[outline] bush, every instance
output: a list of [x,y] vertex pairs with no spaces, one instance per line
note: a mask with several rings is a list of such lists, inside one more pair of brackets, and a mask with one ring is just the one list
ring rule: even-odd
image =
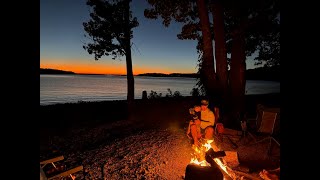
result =
[[166,89],[168,90],[168,94],[167,92],[166,97],[173,97],[173,96],[172,92],[170,88]]
[[156,91],[152,91],[152,89],[149,95],[148,94],[148,99],[152,99],[161,98],[162,97],[162,93],[157,94],[157,92]]
[[193,88],[190,93],[193,97],[197,97],[200,96],[200,93],[198,88]]
[[[182,97],[181,93],[179,91],[175,91],[173,94],[172,92],[168,87],[167,91],[168,89],[168,92],[165,97],[168,98],[173,98]],[[155,99],[160,98],[162,97],[162,93],[157,94],[157,92],[152,90],[151,91],[149,95],[148,94],[148,99]]]
[[182,97],[181,93],[179,91],[175,91],[173,95],[173,97]]
[[168,94],[167,92],[166,97],[172,97],[170,98],[175,97],[181,97],[182,96],[180,92],[179,91],[175,91],[173,94],[170,88],[166,89],[168,90]]

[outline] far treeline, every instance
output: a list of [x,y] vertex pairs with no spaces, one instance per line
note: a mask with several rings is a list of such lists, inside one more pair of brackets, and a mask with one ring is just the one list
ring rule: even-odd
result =
[[66,71],[54,69],[44,68],[40,68],[40,74],[77,74],[71,71]]
[[[248,69],[245,74],[246,80],[259,80],[276,81],[280,81],[280,67],[278,66],[274,66],[272,67],[261,67],[253,69]],[[145,74],[140,74],[137,76],[142,76],[161,77],[182,77],[199,78],[199,74],[193,73],[188,74],[184,73],[173,73],[169,74],[157,73],[143,73]]]
[[[250,69],[246,70],[246,80],[261,80],[276,81],[280,81],[280,67],[278,66],[274,66],[272,67],[261,67],[253,69]],[[173,73],[169,74],[157,73],[143,73],[145,74],[140,74],[136,76],[142,76],[161,77],[182,77],[195,78],[199,78],[199,74],[193,73]],[[78,74],[71,71],[67,71],[52,69],[44,69],[40,68],[40,74]]]

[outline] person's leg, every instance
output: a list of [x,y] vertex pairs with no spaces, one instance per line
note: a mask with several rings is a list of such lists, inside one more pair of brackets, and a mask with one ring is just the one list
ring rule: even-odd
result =
[[207,139],[213,139],[214,131],[213,127],[211,126],[209,126],[205,128],[205,134],[204,138]]
[[198,135],[197,128],[195,124],[191,124],[193,125],[190,125],[190,129],[192,137],[194,141],[194,145],[198,146]]
[[194,124],[195,124],[191,119],[189,122],[188,128],[186,133],[189,138],[191,137],[192,139],[191,130],[191,125]]
[[197,135],[198,139],[200,139],[202,135],[200,128],[200,123],[202,122],[198,119],[196,120],[194,120],[194,124],[196,125],[197,129]]

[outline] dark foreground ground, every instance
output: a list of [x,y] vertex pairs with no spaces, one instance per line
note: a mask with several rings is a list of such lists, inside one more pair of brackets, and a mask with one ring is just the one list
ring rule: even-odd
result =
[[[40,106],[41,118],[42,124],[40,128],[40,160],[52,156],[54,152],[65,156],[65,161],[70,167],[80,164],[84,165],[85,173],[76,175],[80,179],[103,179],[102,176],[107,179],[182,179],[184,176],[185,168],[190,161],[192,150],[189,142],[185,135],[185,128],[187,125],[188,113],[188,109],[196,103],[199,103],[199,99],[190,97],[185,97],[176,99],[135,100],[134,113],[129,120],[127,116],[127,106],[125,101],[85,102],[74,104],[62,104],[46,106]],[[261,146],[260,148],[248,147],[241,147],[237,149],[241,163],[251,167],[251,171],[257,174],[262,168],[271,169],[277,167],[280,163],[277,161],[262,161],[261,157],[256,155],[261,153],[265,148]],[[272,107],[280,107],[280,94],[271,94],[269,95],[261,95],[247,96],[246,109],[249,116],[254,117],[257,102]],[[228,144],[225,144],[225,150],[232,150]]]

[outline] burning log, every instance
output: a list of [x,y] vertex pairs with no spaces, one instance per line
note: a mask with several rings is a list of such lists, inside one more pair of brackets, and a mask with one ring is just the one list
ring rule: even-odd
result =
[[226,155],[225,151],[219,151],[215,152],[211,147],[206,153],[206,156],[208,156],[213,159],[216,158],[218,158],[226,156]]
[[219,168],[215,166],[201,166],[194,164],[189,164],[186,168],[185,180],[223,180],[224,178],[223,174]]
[[[201,169],[193,167],[194,165],[195,165],[199,167],[204,167],[203,169],[209,169],[208,172],[210,169],[210,167],[212,167],[219,170],[222,175],[222,180],[224,175],[222,171],[233,179],[234,179],[235,175],[234,174],[230,174],[230,167],[228,171],[228,169],[226,165],[220,160],[220,158],[226,156],[225,152],[223,151],[217,151],[213,150],[218,148],[213,146],[210,144],[214,141],[212,140],[209,140],[205,141],[199,141],[201,142],[199,147],[197,146],[193,146],[194,151],[196,152],[192,155],[195,156],[191,159],[190,164],[193,165],[193,166],[189,167],[188,168],[188,174],[186,169],[186,179],[187,177],[188,176],[193,177],[193,174],[198,174],[193,171],[199,171],[203,170]],[[220,176],[218,175],[212,175],[215,176]]]
[[206,154],[206,161],[210,164],[212,165],[210,166],[215,166],[219,168],[220,170],[224,172],[224,174],[228,176],[232,179],[236,179],[237,177],[235,173],[233,173],[233,171],[225,165],[224,165],[222,160],[220,159],[222,158],[213,158],[208,154]]
[[261,180],[261,179],[246,173],[238,171],[233,171],[237,174],[243,176],[252,180]]
[[223,158],[223,160],[224,164],[225,164],[230,167],[233,168],[238,167],[240,164],[238,158],[238,153],[235,151],[225,151],[226,155],[227,156]]
[[[237,152],[229,151],[221,151],[212,140],[201,141],[199,148],[198,146],[192,146],[195,151],[188,167],[187,165],[185,178],[188,179],[219,179],[222,173],[222,179],[229,179],[238,180],[244,177],[255,180],[259,179],[249,174],[231,169],[235,166],[238,167],[239,165],[238,159]],[[229,165],[232,166],[233,167],[229,167]],[[206,174],[209,173],[211,174]]]
[[250,169],[248,167],[241,165],[238,166],[232,169],[235,171],[238,171],[246,173],[250,173]]

